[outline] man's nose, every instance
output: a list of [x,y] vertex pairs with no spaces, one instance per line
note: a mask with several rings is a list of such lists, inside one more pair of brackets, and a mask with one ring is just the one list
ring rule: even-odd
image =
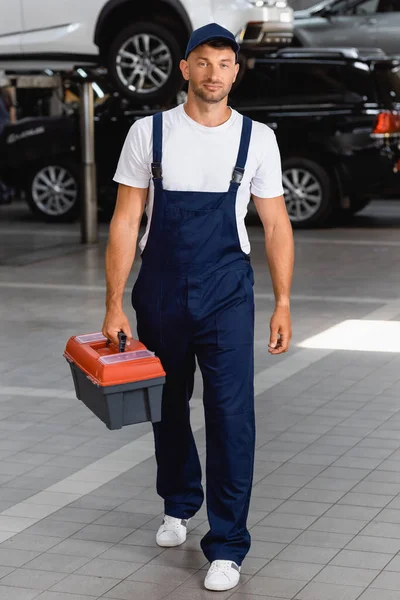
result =
[[216,81],[218,78],[217,68],[216,67],[211,65],[210,68],[209,73],[209,77],[212,81]]

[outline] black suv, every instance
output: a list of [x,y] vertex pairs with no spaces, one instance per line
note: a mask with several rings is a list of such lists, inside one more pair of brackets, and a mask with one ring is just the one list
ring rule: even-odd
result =
[[234,95],[235,103],[241,111],[254,119],[267,123],[275,130],[283,161],[283,181],[288,212],[294,226],[305,227],[326,224],[336,213],[345,211],[354,213],[363,209],[372,198],[400,194],[400,176],[397,172],[400,166],[400,88],[400,61],[388,59],[381,50],[359,51],[352,49],[285,49],[274,55],[254,60]]
[[[400,62],[386,57],[380,50],[363,51],[363,55],[354,49],[301,49],[288,48],[273,54],[250,59],[240,83],[232,92],[230,104],[253,119],[266,123],[275,130],[282,155],[284,188],[287,207],[293,225],[300,228],[328,224],[337,213],[355,213],[365,207],[371,198],[400,194],[400,115]],[[74,117],[27,119],[5,130],[0,148],[0,169],[8,183],[24,190],[30,207],[47,220],[66,220],[76,216],[79,209],[79,141],[78,120]],[[113,174],[126,133],[133,122],[155,110],[134,110],[117,96],[111,96],[96,112],[96,147],[98,180],[100,191],[110,190]],[[115,196],[115,187],[110,194],[100,193],[100,207],[111,212]]]

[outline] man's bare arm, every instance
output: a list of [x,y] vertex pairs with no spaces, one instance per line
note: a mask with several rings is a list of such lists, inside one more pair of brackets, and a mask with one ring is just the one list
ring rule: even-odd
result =
[[132,335],[128,319],[123,311],[123,297],[126,284],[135,257],[139,228],[145,205],[148,189],[132,187],[120,184],[114,214],[110,225],[109,238],[106,253],[105,267],[107,288],[106,297],[106,313],[102,330],[104,335],[118,345],[118,333],[121,329],[130,339]]
[[283,195],[273,198],[261,198],[253,196],[256,208],[264,228],[266,253],[275,297],[276,306],[271,321],[270,354],[279,354],[288,350],[292,333],[290,319],[290,292],[293,274],[294,258],[294,246],[292,228],[287,212]]

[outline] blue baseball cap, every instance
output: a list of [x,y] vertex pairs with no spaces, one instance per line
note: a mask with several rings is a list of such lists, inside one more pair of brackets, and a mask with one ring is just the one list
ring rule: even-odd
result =
[[240,47],[233,34],[225,28],[215,23],[211,23],[197,29],[192,33],[187,46],[185,54],[185,60],[192,51],[199,46],[213,39],[220,39],[229,41],[236,54],[236,59],[237,61]]

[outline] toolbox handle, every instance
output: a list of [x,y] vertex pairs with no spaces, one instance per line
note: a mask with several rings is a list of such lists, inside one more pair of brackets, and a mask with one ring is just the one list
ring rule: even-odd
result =
[[[127,339],[127,337],[125,333],[121,330],[118,332],[118,336],[119,344],[118,351],[122,354],[125,350]],[[111,343],[109,339],[108,339],[106,343],[106,347],[109,347],[110,343]]]

